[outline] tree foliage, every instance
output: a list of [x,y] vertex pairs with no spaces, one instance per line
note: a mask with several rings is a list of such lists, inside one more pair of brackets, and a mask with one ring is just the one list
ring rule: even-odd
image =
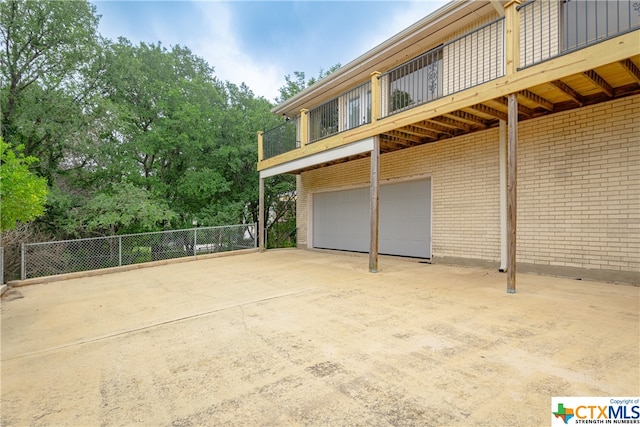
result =
[[43,214],[47,193],[47,187],[46,180],[36,176],[28,170],[30,165],[38,161],[36,157],[23,155],[18,147],[18,155],[0,137],[0,231],[10,230],[15,228],[18,222],[28,222]]
[[285,85],[279,88],[280,95],[276,102],[280,103],[283,102],[307,88],[336,71],[342,66],[338,63],[326,70],[321,69],[317,77],[312,77],[307,80],[304,72],[298,71],[294,71],[294,75],[293,79],[290,74],[285,76]]
[[[183,46],[164,46],[160,43],[132,43],[124,37],[114,41],[102,38],[97,31],[99,18],[93,5],[87,1],[29,1],[7,0],[0,3],[0,41],[3,53],[0,57],[0,98],[3,145],[3,222],[16,223],[7,213],[16,206],[33,205],[33,211],[21,207],[19,220],[28,221],[43,213],[33,223],[40,231],[57,238],[97,236],[191,226],[193,219],[201,225],[218,225],[260,221],[258,213],[257,131],[272,129],[284,120],[272,114],[273,103],[252,93],[249,87],[218,80],[212,66]],[[295,227],[295,212],[290,202],[295,196],[295,176],[271,177],[265,195],[267,205],[273,208],[264,223],[287,234]],[[286,84],[280,90],[281,102],[340,68],[338,64],[308,80],[301,71],[285,78]],[[20,187],[25,193],[10,193],[4,177],[10,170],[4,163],[19,162],[21,177],[31,183]]]
[[36,167],[39,174],[51,180],[52,176],[64,161],[69,149],[86,130],[88,103],[95,78],[96,63],[99,59],[99,40],[96,30],[98,22],[94,6],[87,2],[79,1],[28,1],[8,0],[0,3],[0,40],[3,52],[0,62],[2,81],[0,104],[2,111],[2,137],[12,146],[24,145],[24,155],[37,157],[41,160]]

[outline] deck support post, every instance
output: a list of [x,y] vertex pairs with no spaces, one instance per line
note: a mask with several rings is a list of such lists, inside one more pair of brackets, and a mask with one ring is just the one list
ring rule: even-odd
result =
[[381,80],[380,82],[381,73],[377,71],[373,71],[370,76],[371,82],[371,122],[373,123],[379,120],[381,113]]
[[500,186],[499,192],[500,196],[500,263],[499,272],[507,272],[507,194],[507,121],[499,120],[499,162],[500,172],[499,170]]
[[518,106],[517,95],[514,93],[508,96],[508,173],[507,196],[507,268],[507,293],[516,293],[516,241],[517,219],[517,150],[518,128]]
[[507,2],[504,7],[505,13],[505,51],[506,61],[505,72],[507,76],[516,72],[520,64],[520,18],[518,8],[521,2],[520,0],[512,0]]
[[259,182],[259,218],[257,223],[258,225],[258,244],[260,253],[265,251],[265,229],[266,223],[265,219],[264,198],[264,178],[260,175]]
[[303,147],[307,145],[309,141],[309,109],[300,109],[300,116],[299,147]]
[[264,146],[263,137],[264,133],[263,131],[259,131],[257,132],[258,144],[258,162],[260,162],[264,160],[264,156],[263,152],[264,150]]
[[378,240],[379,218],[379,170],[380,148],[380,139],[377,134],[373,139],[373,148],[371,152],[371,165],[370,170],[371,174],[370,183],[370,238],[369,261],[369,271],[375,274],[378,270]]

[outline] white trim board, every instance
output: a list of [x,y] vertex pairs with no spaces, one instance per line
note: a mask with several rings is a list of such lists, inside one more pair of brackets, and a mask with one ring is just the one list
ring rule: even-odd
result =
[[260,171],[260,178],[266,178],[328,162],[370,151],[373,149],[373,136],[350,144],[288,162]]

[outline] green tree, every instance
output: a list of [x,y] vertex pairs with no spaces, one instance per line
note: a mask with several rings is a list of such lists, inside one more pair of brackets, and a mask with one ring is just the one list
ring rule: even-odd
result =
[[409,106],[413,102],[408,92],[402,91],[398,89],[394,89],[391,95],[391,111],[395,111],[402,108]]
[[[265,184],[265,218],[259,222],[266,225],[267,237],[268,247],[295,246],[296,220],[296,179],[295,175],[282,174],[268,179]],[[285,85],[279,88],[280,97],[276,100],[279,104],[283,102],[336,71],[340,68],[341,64],[335,64],[326,71],[321,69],[318,75],[307,80],[304,72],[294,71],[294,78],[289,75],[285,76]]]
[[13,147],[23,144],[25,156],[37,156],[41,160],[35,167],[36,171],[50,180],[61,162],[69,157],[69,150],[85,137],[87,123],[84,119],[90,110],[93,84],[98,74],[96,64],[100,60],[97,30],[98,18],[95,13],[95,7],[86,1],[29,1],[7,0],[0,3],[0,38],[3,54],[0,61],[0,73],[2,84],[0,88],[0,103],[2,111],[2,137]]
[[163,200],[156,199],[146,189],[137,187],[124,179],[123,181],[96,195],[89,200],[83,208],[76,211],[77,224],[74,229],[82,228],[86,234],[92,233],[101,235],[108,234],[112,235],[117,234],[153,231],[161,228],[164,224],[169,225],[176,215]]
[[294,78],[292,78],[290,74],[285,76],[285,85],[279,88],[280,97],[275,100],[279,103],[281,103],[292,97],[308,87],[338,70],[342,65],[338,63],[326,70],[321,69],[317,77],[312,77],[307,80],[304,72],[298,71],[294,71]]
[[30,165],[38,161],[36,157],[26,156],[20,152],[20,147],[16,148],[18,155],[0,137],[0,232],[15,228],[18,222],[26,223],[43,214],[47,195],[47,185],[45,180],[36,176],[28,170]]

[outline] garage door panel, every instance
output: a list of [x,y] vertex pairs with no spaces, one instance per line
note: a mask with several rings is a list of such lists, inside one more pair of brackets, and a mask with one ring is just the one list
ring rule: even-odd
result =
[[314,194],[313,210],[314,226],[314,247],[364,252],[368,252],[369,242],[369,192],[367,188],[356,189],[334,192]]
[[[379,227],[379,253],[386,254],[430,258],[431,220],[430,215],[431,189],[430,180],[413,181],[380,186]],[[369,187],[356,189],[315,194],[313,205],[313,221],[314,247],[346,250],[362,252],[369,252],[369,220],[370,206]]]
[[380,186],[379,239],[379,253],[386,254],[430,258],[430,213],[431,189],[430,180],[413,181]]

